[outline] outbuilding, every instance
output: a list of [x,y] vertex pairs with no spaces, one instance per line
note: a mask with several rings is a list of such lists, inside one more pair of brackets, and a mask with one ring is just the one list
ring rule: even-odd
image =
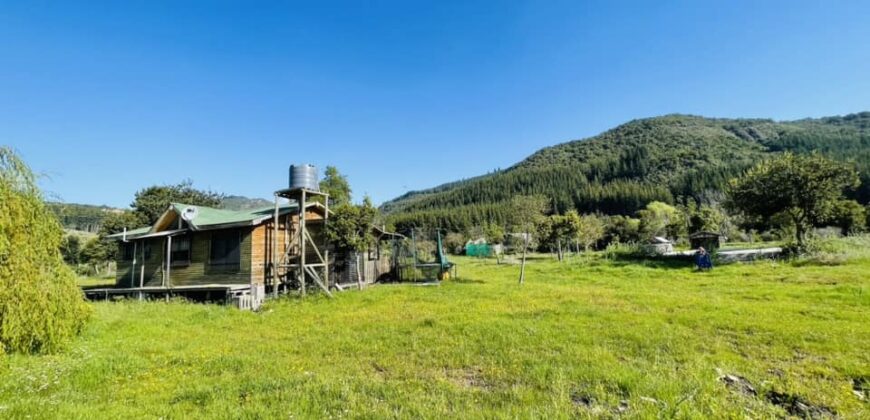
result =
[[716,232],[706,231],[702,231],[691,234],[689,237],[692,249],[697,249],[703,247],[709,251],[713,251],[719,248],[727,239],[724,235]]

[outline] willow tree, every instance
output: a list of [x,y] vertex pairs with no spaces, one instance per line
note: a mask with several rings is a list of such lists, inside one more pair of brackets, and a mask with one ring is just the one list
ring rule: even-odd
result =
[[60,251],[63,234],[60,224],[44,203],[31,171],[8,147],[0,147],[0,352],[44,353],[59,350],[72,337],[79,333],[89,314],[89,308],[75,282],[75,275],[63,261]]

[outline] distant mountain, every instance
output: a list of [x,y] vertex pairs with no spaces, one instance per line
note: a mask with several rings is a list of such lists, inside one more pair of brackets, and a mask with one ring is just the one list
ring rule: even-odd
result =
[[426,190],[410,192],[383,204],[382,209],[398,227],[414,225],[436,225],[457,231],[485,221],[502,221],[505,217],[504,202],[516,194],[544,194],[552,199],[557,210],[561,212],[574,208],[584,212],[601,212],[609,214],[632,214],[652,200],[673,202],[680,197],[700,198],[718,194],[728,180],[771,153],[786,151],[806,153],[816,150],[837,159],[854,162],[861,173],[862,186],[852,197],[866,204],[870,197],[870,111],[842,116],[781,122],[765,119],[723,119],[684,115],[673,115],[635,120],[588,139],[576,140],[542,149],[510,168],[474,178],[450,183]]
[[225,196],[222,201],[222,207],[229,210],[243,210],[254,209],[274,205],[275,202],[260,198],[250,198],[242,196],[231,195],[229,196]]

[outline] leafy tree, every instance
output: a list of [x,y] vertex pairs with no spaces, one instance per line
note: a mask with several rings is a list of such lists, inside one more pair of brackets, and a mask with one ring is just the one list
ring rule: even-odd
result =
[[861,232],[867,228],[866,221],[868,215],[864,207],[854,200],[840,200],[834,205],[828,222],[832,223],[840,228],[843,235]]
[[522,258],[519,283],[523,285],[525,278],[525,268],[528,248],[532,233],[543,218],[545,213],[549,207],[549,202],[546,197],[538,195],[532,196],[517,196],[512,199],[510,204],[512,222],[513,226],[518,229],[523,235]]
[[360,251],[370,248],[374,244],[375,238],[371,234],[378,211],[372,204],[370,199],[366,197],[362,205],[355,205],[346,203],[333,208],[327,226],[326,235],[339,252]]
[[164,213],[172,202],[220,208],[224,195],[213,191],[194,189],[190,180],[186,180],[178,184],[174,185],[152,186],[136,192],[134,201],[131,205],[135,214],[146,225],[152,225]]
[[563,241],[566,248],[570,249],[571,245],[579,243],[583,220],[579,213],[575,210],[570,210],[563,216],[560,222],[560,234],[563,235]]
[[350,204],[352,191],[346,176],[340,173],[336,167],[332,166],[327,166],[325,171],[324,178],[319,184],[321,191],[328,194],[332,205],[337,206],[341,206],[346,204]]
[[563,215],[552,215],[547,218],[543,219],[539,225],[538,233],[542,243],[548,245],[555,250],[559,261],[564,261],[564,251],[569,248],[571,244],[577,241],[582,225],[582,219],[576,211],[572,210]]
[[640,220],[631,217],[616,215],[618,216],[610,216],[606,217],[604,240],[608,243],[634,243],[640,241]]
[[605,235],[605,222],[599,217],[593,214],[579,216],[579,223],[576,235],[579,244],[583,246],[584,250],[588,251],[591,246],[601,240]]
[[80,332],[89,315],[90,310],[75,282],[75,275],[63,261],[60,250],[63,232],[59,223],[46,206],[30,169],[8,148],[0,146],[0,353],[12,351],[28,353],[51,352],[62,348],[69,339]]
[[118,248],[117,242],[97,237],[86,242],[80,253],[82,262],[89,265],[93,269],[95,273],[100,274],[101,268],[107,265],[114,257]]
[[702,205],[694,209],[689,215],[689,232],[692,233],[703,231],[726,233],[726,228],[729,223],[727,214],[719,208],[708,205]]
[[105,236],[116,233],[123,232],[124,229],[130,230],[142,227],[149,224],[142,213],[134,211],[112,212],[105,218],[101,227],[98,233],[101,236]]
[[656,236],[669,236],[674,237],[676,232],[684,225],[679,211],[674,207],[668,204],[661,202],[655,201],[648,204],[645,209],[638,212],[640,219],[640,229],[641,233],[649,237]]
[[118,241],[107,238],[108,235],[121,232],[125,229],[130,230],[141,227],[147,224],[144,214],[134,211],[125,211],[121,212],[113,212],[106,216],[99,231],[96,240],[92,240],[86,243],[82,249],[82,253],[81,258],[83,262],[88,264],[97,271],[100,266],[109,262],[117,259],[119,250],[119,245]]
[[[505,242],[505,232],[504,228],[500,225],[496,223],[488,223],[484,226],[483,231],[484,237],[486,238],[487,242],[495,248],[499,245],[503,245]],[[496,256],[497,263],[501,264],[501,258],[499,252],[495,252]]]
[[81,259],[80,253],[81,251],[81,240],[79,236],[70,234],[63,237],[60,247],[60,252],[65,263],[75,266],[79,264]]
[[462,250],[465,245],[466,241],[465,235],[455,232],[449,232],[444,236],[443,243],[443,247],[446,252],[457,254]]
[[808,230],[830,217],[836,204],[842,198],[844,190],[857,187],[860,181],[855,170],[847,165],[836,162],[816,153],[806,156],[787,153],[763,162],[751,169],[744,175],[731,181],[728,190],[729,200],[733,207],[747,214],[768,218],[781,214],[788,216],[795,228],[795,239],[799,247],[804,247]]
[[[554,252],[556,248],[556,244],[559,240],[557,229],[557,224],[560,222],[556,219],[563,217],[559,215],[551,215],[551,216],[540,219],[535,228],[535,236],[538,238],[538,242],[541,247],[546,247],[550,252]],[[557,257],[561,260],[561,255],[557,253]]]

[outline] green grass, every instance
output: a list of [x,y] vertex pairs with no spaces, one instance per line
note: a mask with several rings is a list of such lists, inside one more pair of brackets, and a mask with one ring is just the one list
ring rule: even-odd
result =
[[104,286],[109,287],[115,285],[116,281],[115,277],[105,277],[85,276],[81,276],[76,279],[77,286],[82,287],[89,287]]
[[[518,266],[458,257],[460,279],[437,286],[385,285],[339,294],[333,301],[320,297],[274,301],[257,314],[219,306],[156,302],[97,303],[93,320],[67,353],[48,356],[5,355],[0,373],[0,417],[11,418],[181,418],[472,417],[548,418],[616,416],[615,409],[624,399],[629,407],[621,416],[629,418],[767,418],[786,414],[762,396],[769,391],[785,392],[849,418],[868,418],[870,405],[852,394],[853,379],[870,379],[870,256],[864,251],[830,264],[758,262],[717,267],[713,272],[699,273],[675,263],[609,261],[597,256],[572,258],[561,264],[546,256],[531,259],[525,286],[516,285]],[[717,380],[721,372],[744,376],[757,388],[759,397],[740,394]]]

